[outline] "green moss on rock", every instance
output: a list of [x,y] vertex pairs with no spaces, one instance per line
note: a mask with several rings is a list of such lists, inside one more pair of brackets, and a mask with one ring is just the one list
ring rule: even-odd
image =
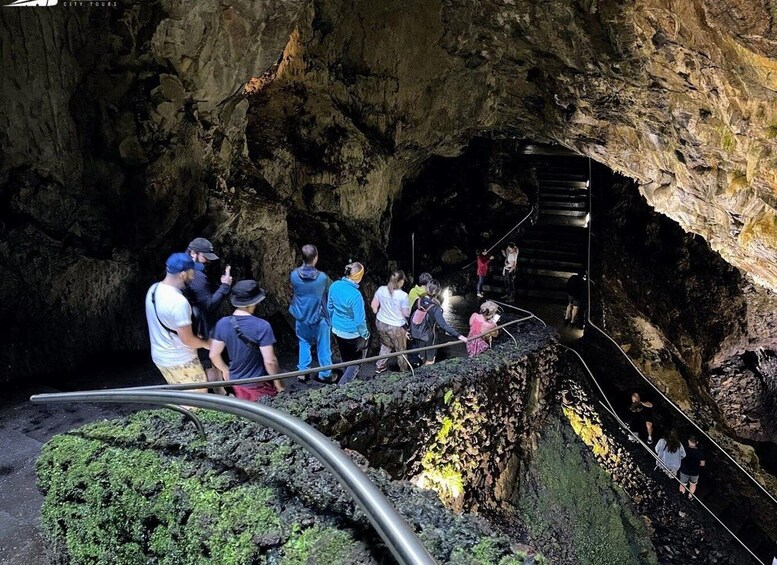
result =
[[530,465],[527,480],[523,485],[516,503],[522,518],[531,532],[530,538],[536,544],[551,551],[550,556],[554,561],[592,565],[657,563],[656,557],[644,526],[632,510],[627,498],[596,463],[591,453],[568,425],[557,416],[548,421]]

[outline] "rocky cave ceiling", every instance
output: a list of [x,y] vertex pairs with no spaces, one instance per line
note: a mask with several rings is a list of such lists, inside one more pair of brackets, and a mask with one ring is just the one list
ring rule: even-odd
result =
[[[262,277],[269,290],[281,290],[294,255],[289,217],[313,216],[326,226],[358,226],[332,235],[336,242],[358,235],[365,249],[384,249],[387,235],[381,222],[402,185],[430,155],[457,155],[474,136],[523,138],[563,144],[637,180],[648,203],[689,231],[703,236],[723,258],[769,289],[777,290],[777,36],[777,6],[772,0],[549,0],[543,3],[525,0],[412,0],[395,5],[377,0],[243,0],[191,2],[162,0],[105,8],[1,9],[0,40],[3,64],[0,88],[0,264],[10,275],[0,282],[1,301],[41,312],[40,301],[87,333],[104,348],[115,349],[142,343],[142,322],[126,313],[138,299],[132,292],[156,270],[147,263],[197,230],[206,230]],[[98,311],[140,328],[122,334],[104,324],[87,327]]]

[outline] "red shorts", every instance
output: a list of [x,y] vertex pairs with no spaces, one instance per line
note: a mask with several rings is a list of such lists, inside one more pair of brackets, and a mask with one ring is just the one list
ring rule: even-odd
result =
[[264,397],[277,395],[277,391],[272,383],[268,382],[261,382],[263,383],[258,383],[241,386],[235,385],[231,385],[233,389],[236,398],[254,402]]

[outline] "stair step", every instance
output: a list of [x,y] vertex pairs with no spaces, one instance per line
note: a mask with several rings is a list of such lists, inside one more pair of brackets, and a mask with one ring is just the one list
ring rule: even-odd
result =
[[519,265],[524,263],[531,259],[539,258],[542,259],[555,259],[561,261],[582,261],[587,256],[584,252],[584,247],[577,249],[572,249],[566,250],[548,246],[547,248],[533,247],[520,247]]
[[545,200],[580,202],[588,202],[588,197],[587,193],[580,191],[568,192],[570,191],[560,191],[557,193],[552,192],[548,193],[540,193],[539,199],[541,202]]
[[588,213],[585,209],[581,210],[577,209],[570,209],[540,208],[540,220],[543,216],[552,215],[571,216],[584,218]]
[[571,226],[584,227],[586,226],[585,217],[581,218],[576,218],[561,216],[545,215],[540,218],[539,222],[544,225],[558,225]]
[[584,187],[559,185],[553,184],[548,184],[546,185],[540,185],[538,189],[539,196],[556,194],[563,195],[571,195],[583,197],[588,197],[588,192]]
[[549,173],[541,172],[536,176],[540,184],[553,184],[557,183],[561,184],[574,183],[579,186],[586,187],[587,178],[587,174],[563,173]]
[[540,198],[540,212],[551,209],[565,209],[582,210],[587,212],[587,201],[566,201],[554,199],[544,199]]
[[522,271],[523,273],[530,274],[567,279],[572,275],[577,273],[577,270],[549,269],[551,268],[535,268],[531,267],[533,268],[528,268]]
[[526,272],[532,268],[549,268],[553,270],[573,270],[576,272],[584,268],[584,260],[561,261],[557,259],[549,258],[535,258],[521,263],[520,266],[520,272]]

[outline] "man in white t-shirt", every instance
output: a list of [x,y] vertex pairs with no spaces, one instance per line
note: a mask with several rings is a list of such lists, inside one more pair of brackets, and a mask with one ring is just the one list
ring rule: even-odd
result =
[[[186,283],[194,278],[194,263],[191,257],[185,253],[174,253],[167,259],[165,279],[151,286],[146,295],[145,306],[150,339],[152,360],[160,371],[167,382],[171,384],[201,382],[207,382],[207,377],[197,356],[197,348],[210,348],[210,340],[205,340],[194,335],[192,328],[192,309],[182,290]],[[208,392],[204,388],[195,391]]]

